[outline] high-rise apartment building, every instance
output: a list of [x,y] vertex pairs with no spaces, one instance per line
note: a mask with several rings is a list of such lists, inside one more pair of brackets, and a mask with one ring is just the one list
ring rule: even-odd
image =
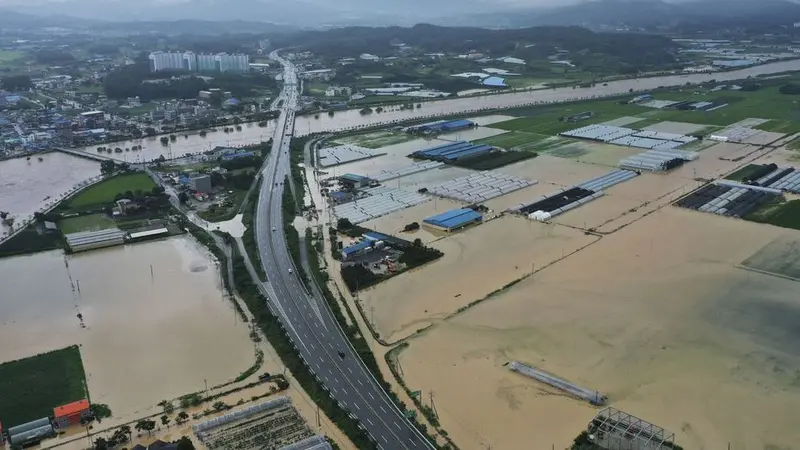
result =
[[197,70],[200,72],[214,72],[219,70],[216,59],[216,55],[210,54],[198,54],[197,57]]
[[192,52],[159,52],[152,52],[149,57],[151,71],[155,72],[169,70],[183,70],[193,72],[230,72],[241,73],[249,71],[249,56],[244,54],[236,54],[230,55],[225,53],[213,54],[199,54],[197,55]]

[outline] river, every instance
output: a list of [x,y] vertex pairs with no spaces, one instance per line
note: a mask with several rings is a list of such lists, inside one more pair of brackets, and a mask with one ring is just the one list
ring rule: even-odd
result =
[[[0,348],[0,363],[71,345],[80,345],[92,402],[107,403],[117,416],[154,406],[158,401],[204,389],[206,379],[209,387],[230,380],[246,369],[254,361],[253,346],[248,336],[248,327],[241,322],[230,301],[223,297],[216,265],[206,250],[190,237],[179,237],[76,254],[65,258],[60,250],[0,260],[0,285],[4,286],[0,300],[0,342],[8,343]],[[82,314],[85,327],[81,327],[77,313]]]
[[[297,117],[295,124],[295,135],[300,136],[318,132],[332,132],[357,127],[396,122],[429,116],[454,114],[488,109],[516,107],[538,103],[560,102],[627,93],[631,90],[646,91],[664,87],[706,82],[711,80],[724,81],[743,79],[748,77],[800,70],[800,59],[767,64],[735,71],[706,74],[677,75],[613,81],[587,88],[564,88],[511,92],[504,94],[459,98],[423,103],[420,108],[400,110],[399,106],[386,106],[383,112],[362,115],[359,110],[336,111],[332,117],[326,113]],[[24,160],[0,161],[0,211],[9,211],[19,220],[39,209],[47,202],[42,200],[48,196],[55,198],[69,188],[97,174],[96,163],[69,157],[62,159],[53,154],[45,156],[44,164],[33,160],[29,167]],[[164,146],[157,137],[108,144],[109,147],[129,148],[140,144],[143,150],[109,154],[115,158],[130,162],[150,161],[161,156],[175,158],[212,149],[217,146],[241,146],[259,143],[270,138],[276,124],[270,120],[265,128],[254,123],[244,124],[241,131],[226,133],[222,131],[210,132],[204,138],[195,132],[185,137],[181,133],[176,141]],[[97,155],[97,146],[77,149]],[[51,159],[61,163],[49,163]]]
[[[694,84],[715,80],[720,81],[744,79],[748,77],[800,70],[800,60],[792,60],[761,65],[735,71],[704,74],[676,75],[613,81],[587,88],[574,88],[569,87],[526,91],[515,91],[503,94],[457,98],[422,103],[420,108],[400,110],[399,106],[385,106],[383,112],[362,115],[358,109],[336,111],[333,116],[323,113],[298,117],[295,122],[295,135],[300,136],[320,132],[332,132],[364,126],[396,122],[431,116],[456,114],[488,109],[518,107],[538,103],[561,102],[624,94],[630,91],[647,91],[662,87],[679,86],[688,82]],[[271,137],[275,126],[274,119],[263,128],[254,123],[244,124],[241,131],[226,133],[219,131],[208,133],[204,138],[195,132],[186,137],[179,133],[178,139],[167,146],[161,144],[160,138],[149,138],[108,144],[109,147],[129,148],[135,145],[142,145],[143,151],[112,153],[108,156],[128,162],[150,161],[162,155],[167,159],[210,150],[217,146],[241,146],[259,143]],[[97,153],[97,146],[77,149],[91,153]]]

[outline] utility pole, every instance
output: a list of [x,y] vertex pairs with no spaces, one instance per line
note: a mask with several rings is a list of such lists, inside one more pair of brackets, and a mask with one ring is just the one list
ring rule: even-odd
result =
[[431,389],[429,393],[430,399],[430,408],[434,416],[438,419],[438,413],[435,406],[434,399],[434,393]]

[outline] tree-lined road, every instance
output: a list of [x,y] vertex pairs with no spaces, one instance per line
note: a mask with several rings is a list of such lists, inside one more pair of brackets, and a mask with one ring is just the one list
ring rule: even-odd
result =
[[284,87],[280,97],[284,100],[268,160],[261,173],[262,181],[255,217],[256,242],[269,283],[258,284],[269,298],[270,308],[280,319],[299,353],[316,376],[341,406],[357,419],[381,449],[429,449],[433,447],[396,406],[362,362],[342,331],[324,299],[307,292],[299,277],[287,247],[283,226],[282,203],[285,179],[290,176],[290,142],[294,127],[294,117],[299,95],[296,69],[290,62],[273,53],[270,57],[282,63],[284,70]]

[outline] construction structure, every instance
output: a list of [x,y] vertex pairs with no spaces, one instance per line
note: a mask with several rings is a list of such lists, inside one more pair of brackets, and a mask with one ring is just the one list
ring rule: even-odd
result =
[[74,402],[54,408],[53,421],[56,428],[65,428],[71,425],[80,424],[82,420],[90,419],[91,413],[89,400],[84,399]]
[[104,229],[104,230],[73,233],[65,235],[66,242],[69,248],[72,252],[78,252],[107,247],[120,245],[124,244],[127,233],[117,228]]
[[292,444],[300,443],[314,437],[313,433],[293,406],[288,396],[283,396],[203,422],[193,426],[193,431],[199,440],[210,450],[234,449],[239,450],[253,450],[295,448],[325,448],[323,447],[291,447]]
[[54,429],[49,419],[45,417],[37,420],[13,427],[8,430],[9,442],[12,446],[19,447],[27,446],[40,441],[45,438],[55,435]]
[[585,400],[593,405],[600,406],[604,405],[609,398],[597,391],[589,390],[524,364],[516,361],[507,362],[509,369],[516,372],[558,389],[571,395],[579,399]]
[[678,449],[674,442],[674,434],[660,427],[612,407],[608,407],[601,410],[588,425],[587,432],[591,441],[597,446],[610,450],[657,450]]
[[483,217],[480,213],[468,208],[461,208],[452,210],[427,218],[423,220],[423,225],[432,229],[445,232],[452,232],[482,221]]

